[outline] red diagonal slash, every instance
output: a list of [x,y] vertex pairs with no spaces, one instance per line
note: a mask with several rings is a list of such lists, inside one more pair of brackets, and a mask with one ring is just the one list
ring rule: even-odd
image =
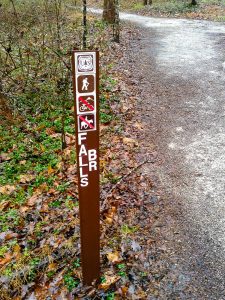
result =
[[81,116],[78,117],[84,122],[92,129],[94,129],[94,126]]
[[83,103],[92,111],[94,110],[94,107],[90,104],[84,99],[81,97],[79,97],[79,101],[81,101]]

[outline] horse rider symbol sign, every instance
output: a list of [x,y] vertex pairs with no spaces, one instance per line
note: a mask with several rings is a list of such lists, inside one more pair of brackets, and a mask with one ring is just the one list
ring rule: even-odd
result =
[[78,122],[79,126],[79,132],[86,131],[96,130],[95,123],[95,115],[93,114],[82,114],[84,115],[79,115],[78,120],[79,118]]

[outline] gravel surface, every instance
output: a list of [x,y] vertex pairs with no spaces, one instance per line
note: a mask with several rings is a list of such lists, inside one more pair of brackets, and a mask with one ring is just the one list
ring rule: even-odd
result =
[[166,19],[145,17],[121,13],[121,19],[137,24],[140,28],[140,36],[135,42],[131,42],[130,54],[133,67],[132,75],[128,74],[140,87],[140,96],[137,105],[136,120],[142,123],[144,130],[141,140],[141,150],[147,153],[154,150],[156,144],[159,157],[158,166],[146,166],[143,171],[147,174],[155,173],[160,179],[165,195],[165,211],[159,217],[159,223],[162,228],[165,254],[164,263],[167,267],[167,274],[160,283],[159,290],[156,296],[149,296],[149,299],[225,299],[225,182],[224,178],[225,162],[225,74],[224,70],[225,52],[225,24],[205,21],[196,21],[177,19]]
[[[225,299],[225,200],[224,196],[225,188],[224,172],[225,168],[225,75],[222,64],[225,60],[225,25],[203,21],[195,21],[171,19],[158,19],[122,14],[122,19],[135,22],[143,27],[139,41],[133,44],[133,51],[137,53],[134,64],[135,68],[134,76],[138,76],[141,91],[141,95],[138,105],[138,118],[144,125],[145,131],[145,141],[142,146],[147,149],[149,141],[153,141],[158,147],[159,156],[163,159],[157,168],[157,173],[160,178],[167,197],[167,212],[164,216],[167,220],[168,226],[164,236],[170,241],[169,245],[173,262],[170,267],[170,273],[178,271],[180,278],[173,290],[173,294],[167,292],[158,298],[177,299]],[[145,167],[147,173],[153,171],[149,167]]]

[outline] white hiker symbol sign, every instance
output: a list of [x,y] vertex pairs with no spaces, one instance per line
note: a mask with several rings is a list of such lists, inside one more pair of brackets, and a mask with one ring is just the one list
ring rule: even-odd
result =
[[83,79],[82,90],[83,91],[88,91],[89,81],[88,83],[88,78],[87,77]]
[[93,114],[89,114],[85,115],[80,115],[79,118],[79,131],[88,131],[97,129],[95,127],[95,115]]
[[84,93],[93,93],[95,89],[95,79],[94,75],[81,75],[77,77],[78,92],[83,94]]

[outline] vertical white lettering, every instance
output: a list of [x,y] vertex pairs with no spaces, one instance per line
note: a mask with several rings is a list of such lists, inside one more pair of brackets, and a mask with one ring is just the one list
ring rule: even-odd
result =
[[84,174],[83,172],[83,168],[81,166],[80,168],[80,175],[81,179],[83,177],[88,177],[88,174]]
[[90,150],[88,150],[88,160],[91,161],[98,159],[97,158],[97,151],[94,149]]
[[87,151],[85,147],[85,145],[81,145],[79,153],[79,157],[83,155],[88,155]]
[[81,145],[82,144],[82,140],[86,140],[87,136],[86,138],[87,135],[87,132],[81,132],[83,133],[78,133],[78,145]]
[[92,169],[95,170],[97,170],[97,162],[95,161],[90,161],[89,164],[89,171],[92,171]]
[[85,187],[88,186],[88,178],[81,178],[81,187]]
[[81,167],[88,166],[87,162],[86,164],[82,162],[84,161],[83,160],[84,156],[80,156],[79,159],[79,166]]

